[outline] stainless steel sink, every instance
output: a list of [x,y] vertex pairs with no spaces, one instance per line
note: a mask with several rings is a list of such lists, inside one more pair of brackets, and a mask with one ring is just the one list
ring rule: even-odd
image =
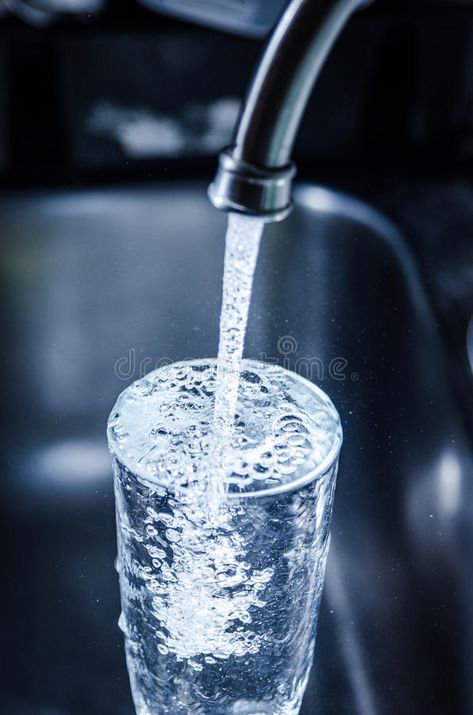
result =
[[[208,204],[203,184],[168,184],[134,189],[11,194],[0,196],[4,402],[1,508],[4,568],[0,615],[3,641],[0,711],[8,715],[133,715],[118,623],[119,611],[111,472],[104,436],[106,418],[117,394],[130,382],[164,361],[216,354],[225,218]],[[330,556],[313,671],[302,715],[358,714],[454,715],[473,712],[472,450],[445,370],[446,352],[412,257],[401,235],[387,220],[363,203],[318,187],[299,187],[294,214],[284,223],[268,227],[257,272],[246,355],[283,364],[314,379],[332,396],[344,422],[345,442],[340,468]]]

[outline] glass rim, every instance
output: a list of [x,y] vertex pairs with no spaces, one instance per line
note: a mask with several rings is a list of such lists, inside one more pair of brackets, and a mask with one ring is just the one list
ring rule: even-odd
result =
[[[293,492],[325,475],[338,459],[343,440],[343,431],[339,414],[331,399],[322,389],[306,378],[297,373],[275,364],[252,359],[243,358],[241,373],[247,368],[253,367],[267,372],[286,373],[298,382],[305,388],[326,402],[335,419],[337,429],[334,431],[332,444],[326,456],[317,466],[295,479],[288,482],[251,491],[233,492],[225,491],[225,499],[242,501]],[[216,364],[218,358],[195,358],[197,359],[181,360],[163,365],[132,382],[118,395],[107,421],[107,434],[109,450],[112,457],[118,459],[141,481],[151,487],[155,486],[169,489],[169,485],[162,484],[136,471],[136,467],[131,467],[120,453],[119,446],[112,436],[109,424],[110,416],[115,412],[118,402],[124,393],[134,385],[144,380],[150,379],[156,374],[172,367],[178,368],[193,365],[209,365]],[[180,490],[175,490],[173,494],[178,495]]]

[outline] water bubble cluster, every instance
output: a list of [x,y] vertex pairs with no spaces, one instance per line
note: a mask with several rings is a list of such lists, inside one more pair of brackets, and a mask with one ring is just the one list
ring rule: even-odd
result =
[[119,398],[109,420],[109,440],[114,459],[122,614],[119,622],[124,634],[132,689],[137,715],[238,715],[249,714],[294,715],[298,712],[311,661],[317,611],[323,581],[340,427],[336,412],[326,396],[310,384],[280,368],[244,360],[230,442],[224,451],[225,495],[218,511],[207,510],[205,496],[215,464],[212,451],[220,436],[213,419],[216,378],[216,360],[179,363],[161,368],[128,388]]
[[[216,379],[216,363],[212,360],[177,363],[161,368],[133,385],[121,394],[109,423],[110,438],[123,463],[148,483],[175,492],[191,487],[195,490],[204,490],[215,467],[214,452],[220,437],[213,419]],[[243,361],[238,394],[238,401],[230,439],[223,455],[224,465],[222,473],[227,491],[234,492],[256,491],[286,484],[311,472],[323,462],[339,437],[333,427],[334,416],[333,407],[324,394],[314,388],[309,391],[299,378],[279,368],[250,361]]]
[[[152,560],[152,569],[143,573],[144,586],[151,595],[151,615],[160,625],[157,635],[161,653],[173,653],[179,658],[188,659],[194,669],[203,667],[192,658],[201,655],[214,659],[226,659],[233,655],[241,656],[258,652],[263,636],[255,633],[248,627],[252,620],[251,609],[264,607],[265,603],[262,592],[272,575],[272,569],[254,569],[244,559],[244,534],[235,531],[227,514],[221,512],[217,523],[206,524],[202,517],[196,525],[195,505],[181,501],[180,506],[174,505],[172,511],[155,514],[149,507],[147,521],[154,531],[147,530],[147,538],[144,545]],[[167,543],[167,549],[162,548],[163,541]]]

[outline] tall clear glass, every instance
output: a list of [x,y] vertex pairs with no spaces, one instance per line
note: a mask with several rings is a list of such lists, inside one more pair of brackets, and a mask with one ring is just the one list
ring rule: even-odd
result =
[[[150,457],[159,441],[159,454],[179,454],[181,436],[165,428],[171,406],[167,376],[170,369],[199,373],[215,366],[212,360],[177,364],[155,371],[123,392],[110,415],[108,430],[109,445],[114,464],[118,545],[118,565],[122,606],[120,625],[125,635],[126,657],[137,715],[297,715],[312,663],[320,598],[323,584],[338,460],[342,437],[338,414],[327,396],[312,383],[279,367],[269,367],[278,380],[271,385],[290,385],[289,412],[280,418],[299,467],[291,472],[280,438],[273,446],[279,465],[285,465],[289,481],[273,478],[269,451],[263,452],[253,474],[266,470],[262,477],[231,489],[217,513],[205,510],[194,488],[173,489],[168,463],[164,477]],[[305,460],[303,449],[304,431],[294,415],[297,409],[310,413],[323,433],[325,449]],[[268,368],[257,362],[244,361],[243,390],[257,381]],[[186,415],[197,413],[200,403],[193,402],[202,384],[197,381],[187,391]],[[183,464],[190,468],[186,486],[190,486],[192,469],[173,458],[177,476],[183,477]],[[154,413],[161,418],[150,421],[145,401],[152,395]],[[266,407],[256,400],[253,416]],[[212,396],[206,389],[204,397],[211,402]],[[243,441],[248,448],[248,434]]]

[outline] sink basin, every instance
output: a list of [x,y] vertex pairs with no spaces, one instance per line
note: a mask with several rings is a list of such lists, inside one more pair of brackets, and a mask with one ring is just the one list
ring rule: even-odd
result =
[[[3,658],[0,710],[7,715],[133,715],[118,618],[120,601],[114,565],[115,541],[112,477],[105,439],[105,421],[118,393],[132,381],[166,361],[216,355],[225,219],[208,204],[203,184],[168,184],[148,187],[1,195],[0,202],[3,355],[4,411],[3,483],[0,503],[5,565],[1,615]],[[345,438],[339,473],[330,553],[313,671],[302,710],[303,715],[454,714],[473,712],[473,580],[468,570],[473,542],[472,455],[459,408],[445,372],[446,352],[413,260],[401,234],[381,215],[356,199],[307,184],[297,189],[295,210],[287,221],[267,228],[257,271],[246,356],[276,362],[317,382],[332,397],[343,419]]]

